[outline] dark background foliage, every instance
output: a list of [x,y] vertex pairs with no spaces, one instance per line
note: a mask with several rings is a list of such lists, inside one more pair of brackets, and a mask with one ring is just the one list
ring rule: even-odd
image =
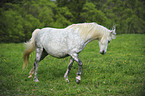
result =
[[29,40],[33,31],[37,28],[49,27],[62,28],[66,27],[71,24],[75,23],[90,22],[95,22],[104,26],[110,29],[111,29],[113,25],[116,25],[117,30],[117,34],[144,34],[145,32],[145,17],[144,19],[145,13],[145,1],[143,0],[1,0],[0,3],[0,33],[1,35],[0,42],[23,42]]

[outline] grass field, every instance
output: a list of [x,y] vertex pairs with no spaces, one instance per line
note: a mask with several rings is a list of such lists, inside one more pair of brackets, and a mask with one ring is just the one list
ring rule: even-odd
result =
[[12,43],[8,44],[0,44],[0,96],[12,95],[19,96],[27,95],[30,96],[59,96],[98,96],[143,96],[145,93],[145,35],[141,34],[126,34],[122,35],[117,35],[116,39],[111,41],[111,42],[108,46],[108,50],[106,54],[102,56],[99,52],[98,42],[94,41],[88,44],[83,51],[79,55],[83,63],[82,79],[79,85],[75,81],[75,77],[78,70],[78,66],[76,62],[75,62],[69,75],[70,84],[66,83],[63,77],[68,65],[69,61],[69,57],[63,59],[59,59],[49,56],[47,56],[44,60],[40,62],[38,72],[38,78],[40,82],[34,82],[32,78],[28,80],[28,74],[33,64],[35,56],[35,52],[32,53],[30,57],[30,64],[29,68],[22,72],[23,56],[24,47],[22,43],[20,44],[16,44]]

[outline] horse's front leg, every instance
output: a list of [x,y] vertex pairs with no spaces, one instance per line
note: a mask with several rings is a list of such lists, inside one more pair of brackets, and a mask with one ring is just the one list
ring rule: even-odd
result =
[[76,81],[79,85],[81,78],[81,76],[82,64],[81,60],[78,58],[78,54],[75,54],[71,55],[74,60],[78,63],[79,67],[76,78]]
[[68,76],[70,71],[73,64],[74,60],[73,58],[70,58],[70,61],[66,72],[64,76],[64,77],[67,83],[68,82],[69,84]]

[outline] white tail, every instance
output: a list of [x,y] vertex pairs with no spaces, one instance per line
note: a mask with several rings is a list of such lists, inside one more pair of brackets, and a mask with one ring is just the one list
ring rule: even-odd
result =
[[41,29],[35,29],[33,33],[32,32],[32,36],[31,39],[27,42],[25,43],[25,47],[26,47],[24,52],[23,61],[23,69],[24,69],[27,63],[27,68],[29,65],[29,54],[34,51],[35,47],[35,37],[36,33]]

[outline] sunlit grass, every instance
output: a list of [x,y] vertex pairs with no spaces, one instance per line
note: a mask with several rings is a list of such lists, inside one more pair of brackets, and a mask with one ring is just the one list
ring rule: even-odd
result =
[[82,79],[80,84],[76,84],[75,79],[76,74],[78,70],[78,64],[75,62],[69,75],[70,84],[66,83],[63,77],[67,67],[69,61],[69,57],[63,59],[59,59],[49,56],[46,57],[39,65],[38,74],[38,78],[40,82],[37,83],[32,80],[34,78],[28,79],[28,74],[33,65],[35,56],[35,52],[32,53],[30,57],[30,67],[22,72],[23,54],[24,48],[23,44],[13,44],[15,43],[7,44],[0,44],[0,87],[0,95],[15,95],[19,96],[24,95],[31,95],[36,96],[34,95],[61,96],[70,95],[93,96],[140,96],[144,94],[144,86],[145,78],[144,80],[145,72],[145,35],[134,35],[136,34],[129,35],[118,35],[115,40],[111,41],[111,42],[108,46],[108,50],[106,54],[102,56],[99,52],[98,42],[96,41],[89,43],[83,51],[79,56],[83,63]]

